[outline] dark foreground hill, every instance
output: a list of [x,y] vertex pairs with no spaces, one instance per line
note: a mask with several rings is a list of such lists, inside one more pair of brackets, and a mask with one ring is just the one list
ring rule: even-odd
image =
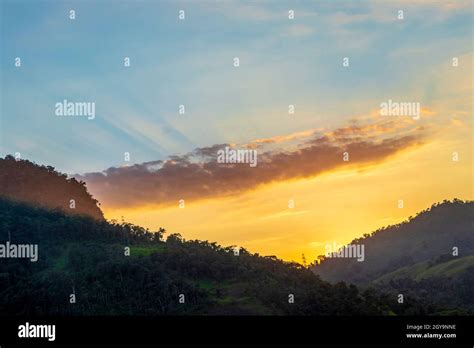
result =
[[[375,247],[367,249],[368,270],[347,269],[347,263],[334,263],[334,271],[322,264],[323,276],[333,280],[342,274],[341,279],[351,282],[362,275],[365,282],[363,292],[356,286],[343,283],[331,284],[322,280],[309,269],[295,263],[284,262],[274,257],[263,257],[240,248],[239,256],[235,256],[231,247],[223,247],[207,241],[186,241],[176,234],[168,235],[166,242],[162,241],[164,229],[154,232],[130,224],[105,221],[96,201],[89,194],[84,184],[55,171],[52,167],[39,166],[29,161],[18,161],[9,156],[0,160],[0,315],[121,315],[218,314],[293,315],[384,315],[464,313],[465,297],[473,293],[465,285],[472,285],[472,273],[465,273],[473,259],[464,259],[472,248],[471,240],[466,236],[464,227],[453,229],[449,239],[435,228],[441,224],[446,229],[456,226],[466,226],[466,210],[453,209],[451,220],[431,222],[432,238],[417,237],[425,223],[423,218],[417,218],[408,225],[414,226],[414,233],[403,232],[406,226],[399,226],[393,234],[401,232],[396,241],[381,238],[381,245],[390,248],[378,254]],[[426,301],[422,293],[415,291],[406,294],[404,303],[398,303],[394,288],[380,286],[388,276],[389,282],[398,281],[405,287],[411,284],[404,279],[405,274],[416,274],[417,278],[432,273],[453,276],[460,280],[459,303],[429,296]],[[18,258],[9,251],[26,245],[38,248],[37,261],[32,262],[27,258]],[[445,251],[453,245],[460,245],[460,258],[446,260]],[[387,294],[365,287],[368,283],[385,290]],[[465,278],[464,274],[471,274],[471,278]],[[382,256],[389,256],[385,262]]]
[[[253,255],[240,248],[240,256],[235,256],[232,250],[206,241],[183,241],[179,235],[169,235],[164,243],[160,240],[164,230],[152,233],[140,227],[124,223],[118,224],[41,208],[0,198],[0,244],[12,243],[38,244],[38,262],[16,258],[0,258],[0,315],[148,315],[193,314],[229,315],[233,314],[284,315],[383,315],[436,313],[436,308],[420,301],[408,300],[400,305],[392,295],[380,295],[371,290],[361,292],[354,286],[347,286],[342,283],[332,285],[321,280],[308,269],[298,264],[286,263],[278,259]],[[131,255],[126,255],[129,246]]]
[[59,209],[69,214],[85,215],[90,216],[96,219],[103,220],[103,215],[98,205],[97,200],[93,199],[87,190],[84,182],[79,182],[73,178],[68,179],[66,174],[62,174],[58,172],[51,166],[40,166],[32,162],[25,160],[17,160],[11,156],[6,156],[4,159],[0,157],[0,197],[8,198],[14,200],[30,203],[52,209]]
[[383,228],[350,243],[365,245],[365,259],[362,263],[352,258],[334,258],[320,257],[321,263],[313,267],[313,271],[323,279],[333,282],[343,281],[355,284],[363,288],[369,286],[391,293],[405,294],[429,300],[440,305],[474,310],[474,255],[473,202],[464,202],[456,199],[437,204],[400,224]]

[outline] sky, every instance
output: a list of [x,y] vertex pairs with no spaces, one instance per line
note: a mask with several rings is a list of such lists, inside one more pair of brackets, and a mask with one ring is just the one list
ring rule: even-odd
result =
[[[473,1],[59,1],[1,0],[1,86],[0,155],[14,154],[83,179],[109,219],[123,219],[154,229],[165,227],[169,233],[180,233],[187,239],[206,239],[226,245],[238,245],[259,253],[301,262],[302,253],[310,262],[323,253],[326,244],[342,244],[385,225],[399,222],[442,199],[472,199]],[[258,151],[258,166],[217,164],[216,151],[226,146]],[[95,103],[95,117],[57,117],[54,106],[63,100]],[[421,117],[381,116],[381,104],[388,101],[418,103]],[[21,67],[15,66],[15,58],[21,58]],[[185,19],[178,19],[180,9],[184,11]],[[130,66],[124,66],[125,57],[130,58]],[[294,10],[294,19],[288,19],[290,10]],[[70,18],[70,10],[75,10],[75,19]],[[179,113],[179,105],[184,105],[184,114]],[[234,66],[236,56],[240,65]]]

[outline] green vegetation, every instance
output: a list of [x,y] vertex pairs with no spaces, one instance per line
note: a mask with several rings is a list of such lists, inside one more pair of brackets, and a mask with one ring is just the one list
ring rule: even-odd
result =
[[469,256],[458,258],[451,256],[451,260],[438,264],[434,264],[430,261],[421,262],[414,265],[401,268],[393,272],[387,274],[374,280],[375,283],[386,282],[397,279],[410,278],[419,281],[430,278],[437,277],[446,277],[451,278],[462,277],[464,273],[468,271],[470,267],[474,267],[474,256]]
[[132,246],[130,249],[130,256],[148,256],[158,252],[161,252],[165,250],[165,246],[163,245],[155,245],[151,246]]
[[[471,263],[474,246],[472,230],[472,204],[458,201],[435,205],[431,212],[421,214],[407,223],[389,227],[355,241],[366,243],[366,260],[363,265],[346,260],[324,260],[315,270],[335,282],[331,284],[317,277],[311,269],[296,263],[285,262],[275,257],[263,257],[240,248],[239,256],[234,256],[233,247],[225,247],[207,241],[185,240],[178,234],[171,234],[163,241],[166,230],[151,231],[129,223],[104,220],[97,201],[88,193],[84,183],[70,179],[50,167],[38,166],[28,161],[18,161],[9,156],[0,160],[0,244],[38,244],[38,262],[20,258],[0,258],[0,315],[381,315],[467,314],[473,303],[474,268]],[[453,245],[460,245],[462,254],[458,260],[454,260],[445,251]],[[377,282],[377,290],[369,287],[374,279],[382,279],[387,274],[392,274],[389,280]],[[396,301],[400,290],[406,295],[404,305]],[[69,209],[70,197],[75,199],[76,209]],[[361,282],[361,288],[340,281]],[[75,294],[75,303],[71,303],[71,294]],[[180,303],[180,295],[184,295],[184,303]]]
[[[370,290],[361,293],[355,286],[348,286],[342,283],[331,285],[319,279],[308,269],[298,264],[284,262],[278,259],[254,255],[241,248],[239,256],[234,256],[233,249],[205,241],[186,241],[176,234],[168,235],[166,242],[162,241],[165,230],[151,232],[141,227],[125,223],[118,224],[36,207],[0,198],[0,242],[25,243],[39,245],[39,260],[31,263],[29,259],[0,259],[0,313],[19,315],[153,315],[188,314],[337,315],[427,314],[434,309],[421,303],[399,306],[394,299]],[[179,294],[185,294],[185,304],[179,304]],[[288,303],[288,294],[294,294],[295,303]],[[69,302],[73,290],[76,296],[76,303]],[[125,255],[125,247],[130,247],[130,256]]]

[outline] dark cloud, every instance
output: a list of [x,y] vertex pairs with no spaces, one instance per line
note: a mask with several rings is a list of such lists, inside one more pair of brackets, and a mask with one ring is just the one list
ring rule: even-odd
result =
[[[217,152],[229,144],[222,144],[196,149],[192,152],[182,156],[172,156],[164,161],[157,161],[117,168],[110,168],[101,173],[89,173],[76,178],[86,181],[89,191],[104,204],[111,207],[137,206],[147,204],[177,204],[180,199],[193,200],[237,194],[264,184],[274,182],[315,176],[324,172],[350,165],[379,162],[396,153],[421,142],[421,137],[412,135],[386,137],[382,133],[375,137],[373,133],[366,133],[368,128],[355,125],[349,127],[345,127],[323,135],[314,136],[290,151],[276,150],[264,152],[258,150],[258,165],[254,168],[245,163],[233,164],[222,164],[217,162]],[[343,154],[346,150],[349,154],[349,162],[343,161]],[[247,148],[244,144],[240,149]]]

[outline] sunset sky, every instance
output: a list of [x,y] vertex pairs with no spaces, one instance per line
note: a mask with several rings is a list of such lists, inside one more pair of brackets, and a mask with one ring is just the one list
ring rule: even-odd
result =
[[[85,181],[108,219],[121,219],[154,229],[163,227],[188,239],[214,240],[223,245],[240,245],[251,251],[300,262],[303,253],[309,263],[324,252],[325,244],[342,244],[378,228],[401,221],[443,199],[472,199],[473,165],[472,156],[473,76],[473,1],[248,1],[201,1],[103,1],[99,3],[56,1],[8,1],[1,1],[1,90],[0,155],[20,153],[22,158],[49,165]],[[258,150],[258,167],[241,164],[232,166],[216,163],[216,151],[226,145]],[[55,116],[55,104],[64,100],[96,103],[96,119]],[[407,116],[380,116],[380,104],[389,101],[420,103],[420,120]],[[70,9],[76,10],[76,20],[69,19]],[[179,10],[185,10],[185,20],[178,20]],[[124,57],[130,57],[131,67],[124,67]],[[288,10],[295,10],[295,19],[288,19]],[[288,105],[295,105],[295,114],[288,114]],[[233,58],[239,57],[240,67],[233,67]],[[185,115],[177,112],[180,104],[185,105]],[[15,57],[21,57],[21,67],[15,67]],[[349,66],[343,67],[343,57],[349,57]],[[343,161],[343,152],[349,152],[349,161]],[[124,161],[126,152],[130,153],[130,161]]]

